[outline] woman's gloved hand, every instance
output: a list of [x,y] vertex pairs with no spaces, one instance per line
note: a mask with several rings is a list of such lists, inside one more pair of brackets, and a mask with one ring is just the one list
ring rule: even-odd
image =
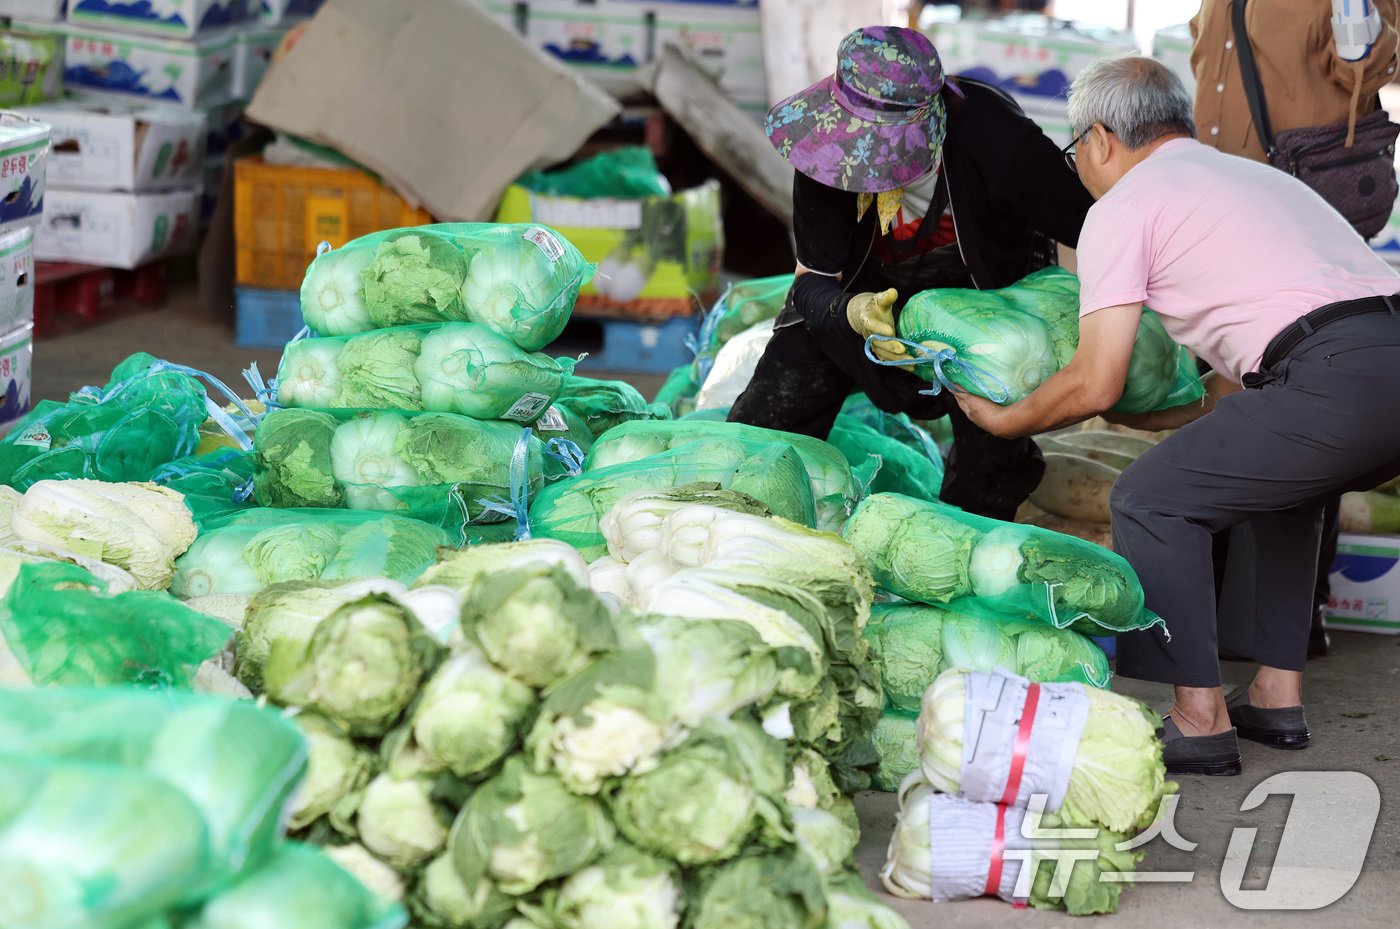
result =
[[[866,292],[854,295],[848,302],[846,312],[849,325],[863,340],[873,336],[897,336],[893,308],[898,296],[897,291],[893,288],[877,293]],[[899,361],[907,359],[907,349],[898,342],[890,340],[877,340],[871,343],[874,354],[883,361]]]

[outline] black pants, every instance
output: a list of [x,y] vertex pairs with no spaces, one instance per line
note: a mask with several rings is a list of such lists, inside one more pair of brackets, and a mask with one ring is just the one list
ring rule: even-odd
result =
[[1155,630],[1120,637],[1118,672],[1126,676],[1200,688],[1220,685],[1211,534],[1233,529],[1231,559],[1242,538],[1254,568],[1240,588],[1239,611],[1230,618],[1251,630],[1250,658],[1279,669],[1304,669],[1318,563],[1322,510],[1327,501],[1344,491],[1376,486],[1400,472],[1400,431],[1392,423],[1400,399],[1400,320],[1380,312],[1344,320],[1320,329],[1253,381],[1251,388],[1223,399],[1212,413],[1178,431],[1125,470],[1112,494],[1114,546],[1138,571],[1150,607],[1165,619],[1169,636]]
[[846,398],[853,392],[864,392],[878,409],[923,420],[949,416],[955,442],[946,463],[941,500],[971,512],[1009,521],[1041,480],[1046,465],[1033,439],[1008,440],[994,437],[969,422],[948,392],[933,397],[919,393],[931,385],[903,369],[878,366],[865,357],[863,340],[842,321],[819,339],[805,321],[798,321],[776,330],[747,388],[730,409],[729,420],[826,439]]

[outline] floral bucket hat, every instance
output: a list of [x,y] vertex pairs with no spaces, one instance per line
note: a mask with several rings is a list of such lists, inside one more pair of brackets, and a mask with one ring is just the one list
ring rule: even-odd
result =
[[945,88],[961,97],[956,86],[945,82],[941,61],[931,41],[921,33],[906,28],[877,26],[856,30],[843,39],[838,50],[837,72],[773,107],[764,121],[770,143],[801,173],[829,187],[863,193],[877,193],[898,189],[930,172],[938,162],[946,129],[946,112],[940,92]]

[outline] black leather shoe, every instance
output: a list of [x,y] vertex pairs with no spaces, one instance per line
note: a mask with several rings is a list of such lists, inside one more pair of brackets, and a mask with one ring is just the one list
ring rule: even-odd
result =
[[1305,748],[1311,743],[1303,706],[1280,708],[1258,708],[1250,704],[1247,686],[1227,698],[1227,707],[1231,721],[1235,726],[1240,737],[1272,747],[1287,750],[1297,750]]
[[1182,775],[1235,776],[1242,772],[1241,758],[1235,731],[1231,731],[1207,736],[1188,737],[1184,735],[1171,717],[1166,715],[1163,719],[1164,762],[1168,774]]

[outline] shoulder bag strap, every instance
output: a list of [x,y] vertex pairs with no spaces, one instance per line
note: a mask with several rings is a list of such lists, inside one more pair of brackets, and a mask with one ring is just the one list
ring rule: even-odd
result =
[[1269,123],[1262,82],[1260,78],[1252,47],[1245,24],[1245,12],[1246,0],[1233,0],[1232,5],[1233,30],[1243,84],[1254,124],[1268,159],[1272,161],[1275,151],[1273,134]]

